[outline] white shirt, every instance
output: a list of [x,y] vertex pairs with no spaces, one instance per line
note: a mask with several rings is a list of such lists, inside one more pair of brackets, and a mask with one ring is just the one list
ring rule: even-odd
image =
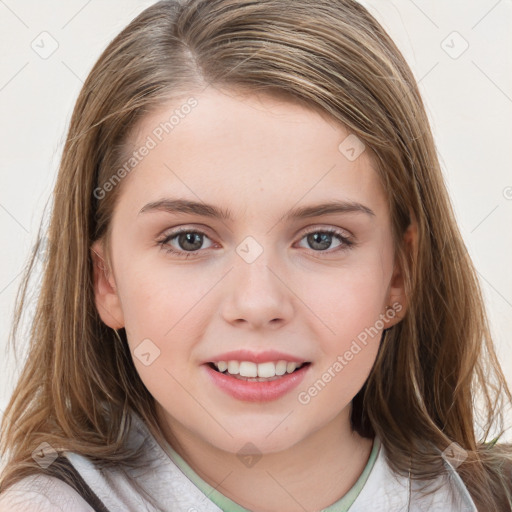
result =
[[[85,457],[70,452],[66,453],[68,459],[86,482],[110,512],[168,511],[173,512],[223,512],[195,484],[191,482],[174,462],[164,448],[159,445],[139,416],[134,414],[128,443],[145,443],[143,469],[127,471],[129,475],[156,501],[156,507],[143,497],[121,470],[116,468],[100,471]],[[381,444],[374,464],[364,486],[350,508],[349,512],[477,512],[476,507],[459,475],[447,461],[448,476],[440,476],[429,488],[439,484],[437,491],[428,496],[418,491],[418,483],[394,474],[385,459],[384,449]],[[17,505],[16,511],[45,512],[94,512],[93,508],[73,489],[59,479],[40,474],[24,478],[10,487],[0,495],[0,512],[9,511]]]

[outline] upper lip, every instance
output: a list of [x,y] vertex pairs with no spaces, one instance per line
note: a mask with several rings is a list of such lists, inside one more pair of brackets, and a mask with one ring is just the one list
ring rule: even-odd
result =
[[247,361],[255,363],[262,363],[266,362],[284,360],[288,362],[292,362],[303,363],[308,361],[306,359],[281,352],[273,350],[268,350],[260,352],[253,352],[249,350],[237,350],[224,353],[213,357],[207,360],[203,363],[217,362],[222,361]]

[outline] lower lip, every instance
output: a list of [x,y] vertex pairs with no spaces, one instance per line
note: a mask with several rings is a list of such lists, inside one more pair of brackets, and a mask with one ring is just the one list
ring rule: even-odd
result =
[[228,374],[221,373],[213,369],[207,364],[203,365],[212,381],[222,390],[234,398],[242,401],[255,402],[265,402],[279,399],[280,398],[298,386],[304,378],[311,364],[305,365],[291,374],[286,374],[276,380],[266,382],[248,381],[236,379]]

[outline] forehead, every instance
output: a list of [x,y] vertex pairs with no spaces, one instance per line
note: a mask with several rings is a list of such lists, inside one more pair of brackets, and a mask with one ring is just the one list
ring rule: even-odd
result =
[[123,194],[137,204],[158,200],[168,195],[189,199],[221,202],[220,207],[232,206],[233,213],[267,213],[274,207],[279,209],[313,202],[320,199],[342,199],[371,203],[374,210],[385,209],[385,196],[368,149],[342,125],[317,111],[295,102],[273,96],[220,91],[210,86],[205,91],[170,101],[142,119],[130,137],[127,147],[128,154],[139,153],[137,162],[125,181]]

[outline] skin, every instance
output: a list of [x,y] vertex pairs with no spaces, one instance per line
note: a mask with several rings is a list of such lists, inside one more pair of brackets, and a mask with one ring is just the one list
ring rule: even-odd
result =
[[[199,103],[124,179],[113,217],[110,250],[111,268],[107,268],[105,248],[100,240],[93,245],[96,305],[103,321],[115,330],[125,326],[131,351],[148,338],[161,353],[148,367],[133,357],[139,376],[157,401],[161,427],[169,442],[205,481],[239,504],[251,510],[292,512],[325,508],[340,498],[354,485],[366,465],[373,442],[351,431],[349,421],[351,401],[365,382],[377,354],[381,331],[306,406],[298,402],[297,393],[308,389],[346,351],[361,332],[374,325],[389,304],[400,303],[403,310],[385,325],[389,327],[401,320],[406,309],[402,275],[394,260],[390,219],[385,195],[367,150],[351,162],[337,148],[349,133],[343,126],[306,107],[270,96],[220,91],[211,87],[194,96]],[[296,389],[274,402],[253,403],[236,400],[210,384],[200,363],[226,351],[239,348],[280,350],[313,362],[305,381]],[[169,197],[202,201],[232,210],[234,221],[160,211],[138,213],[147,203]],[[361,202],[376,214],[339,213],[285,222],[279,220],[293,208],[337,199]],[[197,246],[199,257],[186,259],[168,253],[157,243],[178,226],[203,231],[206,236],[187,246],[176,237],[167,244],[184,253]],[[142,121],[129,139],[134,149],[140,147],[159,123],[169,118],[180,103],[173,101]],[[356,243],[351,249],[337,250],[344,243],[332,235],[323,251],[305,235],[335,227]],[[239,257],[235,248],[249,235],[264,249],[252,264]],[[253,467],[246,467],[235,454],[250,441],[263,456]]]

